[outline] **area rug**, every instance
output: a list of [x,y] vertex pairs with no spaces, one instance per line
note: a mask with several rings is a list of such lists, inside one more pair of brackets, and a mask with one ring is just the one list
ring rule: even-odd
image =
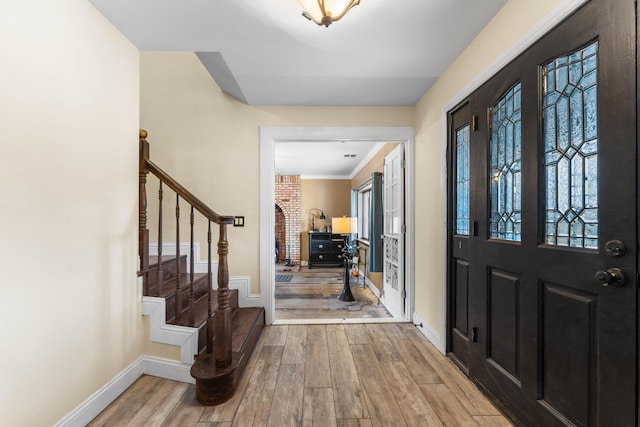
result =
[[290,282],[292,277],[292,275],[286,274],[278,274],[276,275],[275,276],[275,282],[280,283],[286,282]]

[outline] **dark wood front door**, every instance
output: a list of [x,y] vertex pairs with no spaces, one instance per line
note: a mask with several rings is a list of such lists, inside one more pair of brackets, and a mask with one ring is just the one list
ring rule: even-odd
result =
[[[518,421],[529,426],[579,425],[584,426],[634,426],[637,421],[637,236],[636,39],[635,6],[634,0],[592,0],[521,55],[468,98],[469,121],[475,116],[477,125],[469,137],[469,236],[461,238],[456,231],[459,199],[451,197],[449,312],[458,313],[466,303],[467,336],[460,337],[462,318],[449,316],[449,348],[455,360]],[[451,114],[450,153],[454,152],[457,122],[464,122],[459,109]],[[469,296],[465,302],[455,295],[463,287]],[[453,196],[458,181],[452,176],[449,182]],[[462,287],[459,272],[464,273],[469,281]],[[451,156],[453,171],[459,157]]]

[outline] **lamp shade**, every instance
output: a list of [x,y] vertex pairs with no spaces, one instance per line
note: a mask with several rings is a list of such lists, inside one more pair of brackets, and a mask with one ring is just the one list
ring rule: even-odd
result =
[[333,217],[332,220],[332,233],[339,234],[351,234],[357,232],[357,218],[353,217]]

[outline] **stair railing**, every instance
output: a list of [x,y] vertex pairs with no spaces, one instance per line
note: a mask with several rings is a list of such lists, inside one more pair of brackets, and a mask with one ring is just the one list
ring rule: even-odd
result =
[[[206,330],[207,341],[206,352],[213,353],[213,343],[214,331],[216,336],[215,357],[216,367],[225,369],[232,364],[232,352],[231,331],[232,311],[230,305],[229,287],[227,226],[234,223],[234,216],[223,216],[216,213],[149,159],[149,144],[146,139],[148,135],[146,130],[140,129],[139,136],[139,237],[140,276],[142,276],[145,295],[150,293],[149,263],[149,231],[147,227],[147,203],[146,186],[148,172],[159,178],[158,210],[158,262],[156,296],[159,292],[163,279],[162,258],[162,221],[163,185],[167,186],[176,193],[176,266],[177,272],[175,302],[176,321],[178,320],[182,309],[180,281],[180,253],[179,244],[180,198],[190,204],[190,259],[188,324],[193,327],[195,322],[194,307],[194,210],[200,212],[208,221],[207,243],[208,257],[208,308]],[[212,312],[211,227],[212,222],[219,225],[218,250],[218,271],[217,275],[218,305],[214,317]]]

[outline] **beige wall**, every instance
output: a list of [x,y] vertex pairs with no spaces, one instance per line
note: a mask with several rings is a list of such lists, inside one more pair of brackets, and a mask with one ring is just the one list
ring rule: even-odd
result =
[[444,308],[442,304],[444,276],[443,244],[446,233],[443,212],[442,180],[447,176],[443,163],[446,136],[443,130],[443,106],[458,94],[484,70],[529,31],[559,4],[562,0],[544,0],[534,1],[510,0],[418,103],[416,109],[415,180],[416,184],[415,205],[415,240],[416,244],[415,261],[416,292],[415,310],[444,340],[441,319]]
[[139,122],[139,53],[87,0],[61,0],[53,2],[29,0],[4,1],[0,22],[1,53],[0,58],[0,118],[0,187],[2,195],[0,202],[0,292],[0,423],[7,426],[51,426],[142,355],[144,342],[137,269],[137,134]]
[[350,212],[350,203],[351,181],[346,179],[302,179],[301,184],[301,199],[302,203],[301,212],[301,260],[308,261],[308,232],[311,228],[311,218],[310,209],[316,208],[322,210],[326,216],[326,220],[320,220],[318,211],[315,222],[316,230],[323,231],[325,227],[331,227],[331,217],[349,216]]
[[371,179],[372,172],[384,172],[384,158],[398,145],[394,143],[386,143],[380,150],[351,180],[351,184],[352,188],[357,188],[364,184]]
[[[149,141],[151,145],[151,159],[176,178],[213,209],[222,214],[245,216],[245,227],[229,229],[229,267],[231,276],[250,276],[253,293],[259,293],[259,126],[414,126],[414,107],[302,107],[248,106],[222,93],[195,55],[187,52],[141,52],[141,126],[149,131]],[[204,236],[202,226],[197,236]]]

